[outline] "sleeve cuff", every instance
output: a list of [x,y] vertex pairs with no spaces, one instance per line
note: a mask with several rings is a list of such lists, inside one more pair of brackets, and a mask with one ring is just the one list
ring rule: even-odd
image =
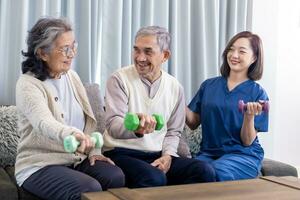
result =
[[97,149],[95,148],[90,152],[88,157],[90,157],[96,155],[102,155],[102,150],[101,149]]
[[144,137],[144,134],[134,133],[137,138],[141,138]]
[[175,150],[175,152],[173,151],[167,150],[163,150],[162,153],[162,155],[169,155],[175,157],[179,157],[179,156]]

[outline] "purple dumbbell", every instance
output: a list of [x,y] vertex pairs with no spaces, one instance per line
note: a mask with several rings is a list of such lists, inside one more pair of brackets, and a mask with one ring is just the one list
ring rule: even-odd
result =
[[[240,112],[244,113],[247,109],[247,104],[245,104],[243,100],[239,100],[238,105],[239,112]],[[269,111],[269,101],[262,101],[264,102],[259,102],[262,106],[262,111],[266,112],[267,114]]]

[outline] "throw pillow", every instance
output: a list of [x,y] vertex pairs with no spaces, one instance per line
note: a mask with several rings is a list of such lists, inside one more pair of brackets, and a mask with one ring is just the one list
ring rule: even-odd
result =
[[7,165],[13,166],[15,162],[17,147],[19,136],[17,130],[17,110],[16,106],[1,106],[0,109],[0,166],[2,167],[9,166]]
[[186,125],[184,128],[183,134],[186,139],[186,141],[189,147],[192,157],[193,157],[199,153],[200,149],[200,145],[202,138],[202,130],[200,125],[196,130],[192,130]]

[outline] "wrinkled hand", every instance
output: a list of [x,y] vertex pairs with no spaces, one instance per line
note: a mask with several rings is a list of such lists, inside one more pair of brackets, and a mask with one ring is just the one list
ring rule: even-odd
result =
[[154,132],[156,125],[156,121],[154,117],[153,116],[141,113],[137,113],[138,117],[139,117],[140,123],[138,128],[135,132],[135,133],[140,134],[146,134]]
[[83,154],[87,154],[93,149],[95,145],[91,139],[92,138],[88,135],[83,134],[79,133],[75,133],[74,135],[76,139],[76,140],[80,142],[80,146],[77,149],[77,151]]
[[92,155],[94,156],[89,157],[90,165],[92,166],[94,165],[96,160],[103,161],[107,162],[113,165],[115,165],[115,163],[109,158],[102,155]]
[[249,116],[259,115],[263,112],[262,111],[263,106],[262,105],[263,101],[258,101],[260,102],[248,102],[247,105],[247,112],[246,110],[245,115],[251,115]]
[[167,173],[170,168],[172,160],[172,157],[169,155],[163,155],[163,156],[157,159],[152,163],[150,164],[155,167],[156,167],[161,170],[165,173]]

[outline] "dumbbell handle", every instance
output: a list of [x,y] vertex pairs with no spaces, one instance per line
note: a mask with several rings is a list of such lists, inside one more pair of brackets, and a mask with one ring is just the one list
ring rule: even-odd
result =
[[[140,121],[137,115],[137,114],[129,112],[128,112],[125,117],[124,120],[124,125],[127,130],[134,131],[138,129]],[[162,116],[157,114],[153,114],[152,116],[154,117],[156,121],[156,125],[155,130],[161,130],[164,125],[164,120]]]
[[[243,112],[242,113],[246,111],[247,111],[247,104],[245,104],[243,100],[239,100],[238,106],[239,112]],[[258,102],[262,105],[262,109],[263,111],[268,113],[269,111],[269,102],[267,101],[263,101],[265,102]]]
[[[76,140],[75,136],[74,135],[70,135],[65,138],[64,139],[64,147],[65,151],[71,153],[75,152],[80,144],[80,142]],[[95,132],[91,134],[91,139],[94,144],[95,144],[95,148],[102,148],[103,144],[103,139],[102,134],[99,133],[99,132]]]

